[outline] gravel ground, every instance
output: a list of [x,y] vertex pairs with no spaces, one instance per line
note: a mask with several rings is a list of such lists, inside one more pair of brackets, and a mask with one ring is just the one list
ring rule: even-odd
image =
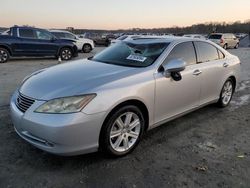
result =
[[[242,62],[242,80],[232,101],[232,103],[228,108],[220,109],[212,105],[206,107],[150,131],[146,135],[135,151],[131,154],[123,158],[117,159],[108,159],[98,153],[74,157],[58,157],[39,150],[35,148],[18,137],[14,131],[10,118],[8,103],[10,95],[21,81],[26,75],[39,69],[57,64],[57,60],[51,59],[13,60],[5,64],[0,64],[0,183],[0,187],[112,187],[209,187],[213,188],[218,187],[249,187],[250,183],[250,104],[250,48],[241,48],[236,50],[230,50],[230,52],[239,56]],[[81,54],[78,58],[81,58],[86,55]],[[102,48],[96,48],[94,53]],[[94,54],[87,54],[90,56]]]

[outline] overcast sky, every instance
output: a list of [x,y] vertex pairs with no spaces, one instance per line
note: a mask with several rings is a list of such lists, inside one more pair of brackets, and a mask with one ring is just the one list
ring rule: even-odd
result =
[[69,27],[95,29],[115,29],[140,28],[153,28],[177,26],[185,26],[199,23],[221,21],[231,22],[239,20],[244,21],[250,19],[250,0],[0,0],[0,27],[3,26],[8,27],[14,25],[22,25],[26,24],[38,27],[51,28],[64,28]]

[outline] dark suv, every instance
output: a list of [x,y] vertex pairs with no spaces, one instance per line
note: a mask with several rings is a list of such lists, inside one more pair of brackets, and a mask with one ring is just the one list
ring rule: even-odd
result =
[[78,52],[76,45],[71,40],[61,39],[56,38],[53,34],[46,30],[42,29],[27,27],[20,27],[14,26],[4,35],[0,35],[0,63],[4,63],[8,60],[10,56],[17,57],[23,56],[30,57],[37,57],[48,56],[61,57],[62,60],[68,60],[75,56],[77,56]]

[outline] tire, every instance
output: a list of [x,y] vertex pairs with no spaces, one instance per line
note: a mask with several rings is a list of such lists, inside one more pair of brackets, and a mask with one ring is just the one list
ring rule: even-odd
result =
[[233,95],[235,87],[235,85],[232,79],[230,78],[228,78],[224,84],[221,91],[219,101],[218,99],[217,105],[222,108],[223,108],[229,105]]
[[73,53],[72,49],[71,49],[67,47],[63,47],[60,51],[60,56],[62,60],[67,60],[65,61],[72,59],[73,55]]
[[228,45],[226,44],[222,47],[226,50],[228,49]]
[[7,49],[3,48],[0,48],[0,63],[4,63],[8,61],[10,57],[10,55]]
[[84,44],[82,48],[82,51],[85,53],[90,53],[92,50],[92,48],[90,44]]
[[238,49],[239,45],[239,44],[238,42],[234,48],[237,49]]
[[145,124],[145,120],[143,115],[140,109],[133,105],[124,106],[117,110],[112,114],[108,118],[103,125],[99,140],[100,150],[106,154],[113,157],[120,157],[124,156],[133,151],[138,144],[141,139],[143,135]]

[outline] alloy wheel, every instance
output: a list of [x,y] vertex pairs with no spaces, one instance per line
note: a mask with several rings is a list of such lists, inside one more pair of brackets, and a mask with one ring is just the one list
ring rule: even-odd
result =
[[224,85],[222,92],[222,102],[225,106],[226,105],[230,102],[233,92],[233,85],[231,81],[227,81]]
[[6,51],[2,50],[0,50],[0,63],[2,63],[6,61],[7,61],[8,57],[8,55]]
[[140,133],[141,129],[141,123],[139,118],[138,115],[133,112],[126,112],[117,118],[113,124],[111,128],[110,135],[110,144],[113,149],[117,152],[124,152],[128,150],[135,145],[136,142],[139,138]]
[[72,57],[72,53],[71,50],[67,49],[64,49],[62,52],[62,59],[67,60],[68,60]]
[[91,51],[91,46],[87,44],[83,46],[83,52],[87,53]]

